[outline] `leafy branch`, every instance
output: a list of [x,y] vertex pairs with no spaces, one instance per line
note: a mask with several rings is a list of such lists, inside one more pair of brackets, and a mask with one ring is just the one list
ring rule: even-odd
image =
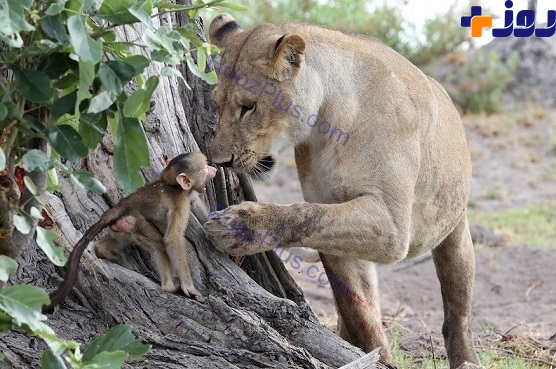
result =
[[[88,172],[71,171],[66,164],[86,157],[99,145],[110,124],[114,150],[113,158],[116,178],[123,191],[131,192],[144,184],[139,170],[150,163],[147,141],[142,125],[150,107],[150,101],[161,79],[169,77],[185,80],[175,66],[185,62],[192,73],[210,84],[216,83],[218,75],[207,66],[208,57],[219,50],[197,37],[196,29],[190,24],[184,27],[156,26],[156,19],[168,13],[185,12],[193,19],[200,10],[210,7],[242,8],[222,0],[206,1],[196,0],[189,7],[156,0],[0,0],[0,130],[0,176],[8,181],[15,180],[27,196],[23,204],[15,204],[5,218],[21,234],[29,234],[36,229],[36,242],[53,263],[60,266],[65,264],[64,249],[55,244],[56,233],[36,225],[41,218],[42,188],[34,183],[28,173],[42,173],[48,180],[47,190],[55,190],[58,185],[57,172],[69,176],[76,185],[103,194],[106,188]],[[48,295],[40,288],[23,285],[3,286],[18,267],[16,261],[0,254],[0,332],[15,329],[23,330],[44,340],[49,348],[42,357],[41,368],[80,368],[119,367],[129,356],[138,361],[150,348],[132,336],[130,326],[115,326],[106,335],[97,338],[82,354],[79,343],[59,338],[45,322],[46,318],[41,312],[42,306],[49,303]],[[140,27],[144,29],[141,39],[130,42],[119,41],[114,30],[119,27]],[[35,150],[28,142],[32,137],[48,143],[49,150]],[[146,75],[145,70],[155,64],[161,65],[158,75]],[[15,173],[26,172],[20,180]]]

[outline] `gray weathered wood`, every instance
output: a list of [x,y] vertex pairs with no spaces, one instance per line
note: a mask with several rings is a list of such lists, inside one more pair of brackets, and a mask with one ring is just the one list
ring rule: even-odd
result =
[[350,363],[343,366],[338,369],[375,369],[386,368],[378,362],[379,358],[380,348],[378,348],[364,356]]

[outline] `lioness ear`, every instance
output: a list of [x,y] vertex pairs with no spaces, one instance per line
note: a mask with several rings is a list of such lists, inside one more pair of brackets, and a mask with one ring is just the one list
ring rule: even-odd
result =
[[192,186],[192,184],[190,178],[184,173],[180,173],[176,178],[177,183],[183,188],[181,189],[187,190],[185,191],[191,190]]
[[279,81],[282,81],[288,78],[292,75],[296,68],[299,68],[304,59],[304,53],[306,46],[305,40],[299,34],[283,35],[276,41],[274,54],[268,62],[263,67],[269,76]]
[[221,13],[213,19],[210,25],[209,30],[209,38],[211,43],[221,48],[225,47],[231,37],[243,32],[244,31],[230,14],[225,13]]

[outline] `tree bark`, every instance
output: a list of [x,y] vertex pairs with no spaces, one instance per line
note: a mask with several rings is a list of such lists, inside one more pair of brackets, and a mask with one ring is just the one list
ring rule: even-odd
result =
[[[146,334],[146,341],[153,346],[143,362],[124,364],[127,368],[337,368],[360,358],[364,354],[321,325],[277,256],[271,253],[246,257],[239,266],[227,255],[216,250],[207,240],[202,226],[204,215],[200,212],[191,215],[186,235],[191,268],[196,287],[204,297],[199,301],[162,291],[150,257],[138,248],[129,249],[120,265],[98,259],[88,250],[83,255],[76,287],[49,318],[49,323],[60,336],[86,344],[118,322],[133,325],[136,334]],[[163,78],[155,94],[145,126],[150,145],[151,165],[142,172],[147,181],[155,180],[163,166],[163,156],[172,157],[180,153],[200,150],[207,153],[216,122],[216,113],[210,98],[211,88],[182,68],[191,90],[178,80]],[[103,212],[118,201],[124,194],[117,188],[112,169],[112,145],[110,137],[105,137],[100,145],[87,159],[71,165],[76,169],[88,169],[108,187],[107,195],[101,196],[78,188],[66,177],[60,177],[61,190],[47,196],[47,210],[55,222],[53,229],[59,234],[58,243],[70,249]],[[55,268],[35,245],[22,254],[18,274],[12,278],[12,283],[38,285],[52,292],[61,282],[64,272]],[[6,356],[0,368],[37,368],[45,345],[21,332],[11,332],[0,336],[0,349]],[[202,199],[205,205],[238,203],[246,193],[249,200],[255,200],[248,179],[236,176],[227,170],[218,174],[216,184],[207,189],[207,196]],[[128,27],[119,36],[130,41],[139,35]],[[161,22],[188,22],[184,16],[174,18],[162,17]],[[202,24],[197,22],[198,31],[202,34]]]

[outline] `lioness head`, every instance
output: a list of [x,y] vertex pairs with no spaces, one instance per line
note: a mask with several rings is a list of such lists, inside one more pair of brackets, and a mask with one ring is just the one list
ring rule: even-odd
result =
[[258,176],[266,174],[274,167],[275,156],[288,146],[300,142],[306,133],[299,121],[301,106],[297,104],[295,79],[304,65],[305,40],[297,34],[287,34],[278,25],[264,24],[245,32],[229,14],[220,14],[212,22],[209,29],[210,41],[221,49],[221,53],[214,64],[219,76],[219,81],[213,93],[213,97],[219,109],[219,123],[212,146],[212,161]]

